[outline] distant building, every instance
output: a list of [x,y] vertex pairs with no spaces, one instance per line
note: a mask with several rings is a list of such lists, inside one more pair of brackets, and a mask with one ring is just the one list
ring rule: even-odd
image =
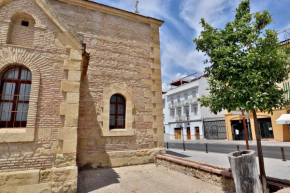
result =
[[210,108],[202,107],[198,101],[198,98],[209,93],[208,89],[208,82],[206,77],[201,76],[197,78],[193,78],[187,77],[182,79],[171,83],[172,88],[163,95],[163,110],[164,120],[165,140],[172,139],[182,139],[182,134],[185,140],[206,139],[226,139],[226,133],[225,122],[223,113],[216,115],[210,112]]
[[[258,124],[258,129],[262,140],[288,141],[290,141],[290,108],[289,106],[282,109],[277,109],[273,110],[273,115],[267,113],[261,112],[257,112]],[[239,111],[228,113],[225,115],[227,132],[227,140],[245,140],[245,136],[241,113],[240,114]],[[251,113],[247,113],[245,117],[247,121],[248,138],[251,139],[256,140],[256,135],[254,127],[253,116]],[[290,100],[290,78],[277,86],[286,91],[284,95],[285,99]],[[290,46],[290,39],[280,42],[280,46]]]

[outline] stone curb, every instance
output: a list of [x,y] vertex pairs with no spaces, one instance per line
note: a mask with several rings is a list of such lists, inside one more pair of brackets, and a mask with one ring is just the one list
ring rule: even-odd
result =
[[168,161],[176,163],[181,165],[190,167],[204,171],[210,173],[223,176],[226,177],[232,178],[232,174],[233,173],[229,172],[228,167],[227,170],[218,169],[215,165],[205,164],[207,163],[200,162],[190,163],[194,161],[190,161],[186,160],[185,159],[170,155],[164,154],[166,155],[157,155],[156,158],[159,159]]

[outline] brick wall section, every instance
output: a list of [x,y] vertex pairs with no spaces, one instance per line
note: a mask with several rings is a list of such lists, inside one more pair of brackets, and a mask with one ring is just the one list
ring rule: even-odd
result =
[[27,20],[29,19],[24,19],[24,20],[29,22],[29,26],[21,26],[22,20],[23,19],[17,18],[15,20],[11,22],[11,30],[9,35],[8,33],[8,43],[10,44],[27,46],[31,46],[33,45],[34,37],[34,26],[35,22],[33,19]]
[[[0,172],[9,171],[35,169],[44,169],[53,167],[57,156],[53,154],[52,148],[58,140],[58,132],[59,128],[63,127],[63,118],[59,114],[59,110],[60,104],[64,102],[64,96],[60,91],[61,82],[65,77],[63,69],[63,61],[68,58],[69,54],[64,47],[56,47],[55,42],[56,34],[59,33],[59,30],[40,8],[32,0],[15,0],[1,7],[0,8],[0,48],[1,56],[8,61],[7,57],[10,49],[14,54],[18,52],[17,56],[24,66],[28,63],[37,63],[40,73],[41,79],[39,87],[39,91],[35,128],[35,138],[33,142],[17,143],[0,143]],[[8,29],[11,16],[18,11],[30,13],[36,17],[41,23],[41,25],[36,26],[32,45],[19,46],[11,45],[7,45]],[[76,161],[71,162],[72,166]],[[18,35],[15,40],[17,41]]]
[[[160,54],[159,41],[159,33],[158,26],[132,21],[127,19],[96,11],[59,2],[54,0],[49,0],[51,5],[61,16],[66,23],[76,31],[84,36],[84,43],[86,43],[86,50],[90,55],[90,62],[88,67],[87,76],[83,77],[81,87],[78,138],[78,162],[80,167],[86,162],[94,162],[98,165],[106,166],[110,165],[108,158],[111,152],[137,150],[158,148],[163,146],[163,132],[162,109],[161,86]],[[134,118],[133,127],[136,131],[136,135],[123,137],[105,137],[101,135],[102,129],[102,120],[96,118],[102,114],[103,89],[115,83],[125,84],[132,89],[132,98],[134,106]],[[73,16],[69,13],[74,12]]]

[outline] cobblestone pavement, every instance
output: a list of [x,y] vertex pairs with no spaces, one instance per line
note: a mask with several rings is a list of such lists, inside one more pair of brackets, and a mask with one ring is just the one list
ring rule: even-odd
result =
[[148,164],[146,165],[132,166],[117,168],[107,168],[103,169],[89,170],[81,171],[78,176],[78,193],[85,193],[89,192],[94,193],[220,193],[224,192],[218,187],[207,183],[200,180],[175,171],[172,171],[162,166],[157,166],[154,164]]

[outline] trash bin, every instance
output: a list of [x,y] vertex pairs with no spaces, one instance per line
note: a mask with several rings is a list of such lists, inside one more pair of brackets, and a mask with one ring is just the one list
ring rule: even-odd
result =
[[263,193],[262,188],[262,186],[259,177],[257,163],[255,153],[255,151],[248,150],[246,151],[236,151],[229,154],[228,156],[232,172],[234,179],[236,189],[236,193]]

